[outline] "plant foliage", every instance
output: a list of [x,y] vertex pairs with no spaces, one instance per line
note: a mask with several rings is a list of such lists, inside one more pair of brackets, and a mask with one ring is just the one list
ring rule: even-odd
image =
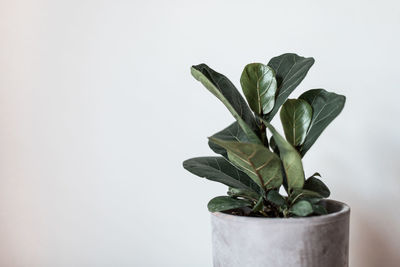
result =
[[[297,99],[287,99],[304,78],[314,62],[314,58],[305,58],[292,53],[287,53],[271,59],[267,65],[260,63],[253,63],[246,65],[241,75],[240,82],[245,98],[241,94],[227,77],[213,70],[205,64],[192,66],[191,71],[194,78],[199,81],[225,105],[236,121],[224,129],[209,138],[209,147],[220,156],[212,157],[199,157],[186,160],[182,165],[185,169],[198,176],[227,185],[229,187],[227,195],[213,198],[207,205],[210,212],[228,212],[239,215],[273,217],[301,217],[327,214],[326,208],[319,201],[330,196],[329,189],[320,178],[320,174],[316,173],[305,180],[302,158],[329,124],[338,116],[345,104],[345,97],[322,89],[313,89],[305,92]],[[279,133],[270,122],[279,110],[284,136]],[[285,194],[281,192],[281,187],[285,189]],[[269,140],[267,129],[271,135]]]

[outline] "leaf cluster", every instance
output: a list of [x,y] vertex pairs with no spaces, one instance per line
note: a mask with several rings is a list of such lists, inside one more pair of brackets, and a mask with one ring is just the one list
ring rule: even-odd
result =
[[[321,199],[329,197],[330,191],[321,179],[320,173],[315,173],[305,180],[302,159],[326,127],[339,115],[345,104],[345,97],[322,89],[310,89],[296,99],[287,99],[304,78],[314,62],[314,58],[306,58],[290,53],[271,58],[267,65],[260,63],[253,63],[246,65],[241,75],[240,82],[245,99],[229,79],[204,64],[192,66],[191,71],[194,78],[200,82],[223,103],[235,119],[234,123],[209,138],[209,145],[212,150],[221,156],[192,158],[184,161],[183,165],[185,169],[198,176],[227,185],[229,188],[226,196],[215,197],[207,204],[210,212],[222,211],[240,215],[272,217],[300,217],[327,214],[326,209],[320,203]],[[283,137],[270,122],[278,112],[284,131]],[[285,189],[283,194],[281,188]]]

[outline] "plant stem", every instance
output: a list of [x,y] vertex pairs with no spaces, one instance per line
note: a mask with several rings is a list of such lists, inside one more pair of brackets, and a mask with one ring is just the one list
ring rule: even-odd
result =
[[[257,118],[259,122],[259,127],[261,140],[265,147],[269,148],[269,144],[266,132],[266,127],[264,123],[259,119]],[[263,117],[263,113],[262,112],[258,115],[261,119]]]
[[262,123],[260,127],[261,135],[262,143],[268,148],[269,148],[269,144],[266,131],[266,126],[263,124]]
[[295,203],[296,200],[303,195],[305,194],[301,193],[297,195],[291,202],[291,204]]
[[252,155],[251,154],[248,158],[248,161],[252,167],[255,171],[257,176],[259,179],[261,185],[264,191],[265,191],[265,187],[263,179],[259,172],[252,161],[251,160],[252,158],[255,154],[255,152],[253,152]]
[[268,217],[268,214],[266,213],[262,210],[259,211],[263,216]]
[[283,212],[284,218],[287,218],[288,216],[288,211],[286,208]]

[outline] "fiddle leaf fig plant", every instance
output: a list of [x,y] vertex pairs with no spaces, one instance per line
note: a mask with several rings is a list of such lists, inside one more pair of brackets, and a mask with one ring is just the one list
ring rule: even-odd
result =
[[[287,99],[304,78],[314,62],[314,58],[305,58],[292,53],[287,53],[271,59],[268,64],[254,63],[246,65],[240,78],[240,83],[245,99],[228,78],[204,64],[192,66],[191,71],[194,78],[200,82],[223,103],[236,120],[231,125],[209,137],[209,145],[212,150],[221,156],[191,158],[183,162],[183,167],[193,174],[228,186],[227,195],[215,197],[208,202],[209,212],[224,212],[237,215],[267,217],[301,217],[327,214],[326,208],[319,202],[330,195],[329,189],[321,179],[321,174],[315,173],[306,180],[303,166],[302,159],[324,130],[340,113],[345,103],[345,96],[321,89],[312,89],[303,93],[298,99]],[[279,110],[284,135],[280,134],[270,122]]]

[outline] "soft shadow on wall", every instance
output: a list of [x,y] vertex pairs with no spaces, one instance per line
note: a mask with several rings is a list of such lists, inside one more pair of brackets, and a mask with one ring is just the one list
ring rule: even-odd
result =
[[[341,198],[345,199],[347,203],[351,206],[351,214],[350,231],[351,235],[350,244],[350,266],[361,267],[375,267],[379,266],[390,267],[396,267],[400,266],[400,240],[397,238],[400,234],[400,230],[399,226],[400,216],[399,209],[396,203],[400,203],[400,166],[396,164],[397,156],[400,152],[400,147],[397,140],[389,137],[384,140],[376,141],[375,145],[371,144],[367,150],[380,151],[381,157],[371,152],[370,157],[366,156],[358,167],[352,169],[352,165],[348,163],[343,164],[340,169],[340,172],[348,175],[346,179],[357,179],[358,183],[362,190],[356,187],[347,187],[345,182],[341,184],[342,190]],[[372,131],[371,134],[377,140],[378,133]],[[391,148],[385,153],[382,152],[382,147]],[[386,124],[383,120],[382,124]]]

